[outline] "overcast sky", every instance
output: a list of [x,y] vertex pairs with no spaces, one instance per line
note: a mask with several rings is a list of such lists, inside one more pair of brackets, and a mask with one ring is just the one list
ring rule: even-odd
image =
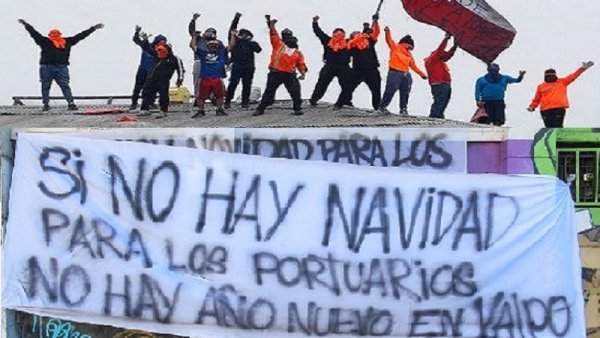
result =
[[[71,78],[74,95],[130,95],[140,55],[140,49],[130,41],[137,23],[147,32],[166,35],[188,70],[184,84],[192,89],[191,74],[193,55],[188,45],[187,25],[193,12],[203,13],[197,22],[198,28],[215,27],[223,40],[235,11],[242,12],[240,28],[249,28],[265,50],[256,60],[257,69],[254,84],[264,89],[270,48],[264,15],[268,13],[279,20],[278,29],[289,27],[298,36],[301,49],[305,54],[309,70],[307,78],[302,84],[302,97],[309,98],[321,67],[322,46],[312,32],[310,19],[317,14],[321,17],[320,24],[327,33],[340,26],[348,32],[360,29],[362,21],[369,21],[379,0],[225,0],[221,1],[159,0],[136,1],[132,0],[6,0],[0,2],[0,38],[4,45],[2,59],[3,79],[0,83],[0,104],[11,104],[13,95],[40,95],[38,68],[39,49],[16,19],[24,18],[45,35],[50,28],[59,27],[67,37],[100,22],[107,25],[73,48],[71,56]],[[539,114],[526,111],[538,83],[543,80],[543,70],[551,67],[557,69],[559,76],[565,76],[576,69],[585,60],[600,61],[600,0],[488,0],[489,4],[506,17],[518,31],[512,46],[497,58],[502,73],[517,76],[519,70],[527,70],[524,82],[510,86],[507,95],[507,125],[514,126],[544,127]],[[485,64],[460,49],[449,63],[453,79],[453,95],[445,116],[457,120],[468,120],[475,110],[473,89],[476,79],[485,73]],[[408,32],[412,35],[416,45],[413,53],[419,65],[424,68],[422,59],[438,46],[444,34],[440,29],[417,22],[407,15],[399,0],[384,0],[380,22],[390,27],[396,40]],[[571,107],[567,113],[566,127],[600,127],[600,65],[595,65],[570,87]],[[409,102],[409,114],[428,116],[431,99],[429,85],[416,75]],[[378,49],[384,88],[388,57],[388,49],[382,36]],[[370,92],[363,84],[355,93],[355,105],[363,107],[370,107]],[[333,82],[323,100],[334,102],[339,92],[337,83]],[[398,111],[397,95],[389,108],[394,112]],[[287,94],[282,86],[277,98],[286,98]],[[61,95],[58,87],[53,85],[52,95]]]

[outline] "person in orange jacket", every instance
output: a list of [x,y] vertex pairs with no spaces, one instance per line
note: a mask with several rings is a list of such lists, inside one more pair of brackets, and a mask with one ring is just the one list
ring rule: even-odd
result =
[[[261,100],[253,116],[263,115],[267,106],[273,104],[277,88],[282,84],[285,86],[293,101],[293,105],[294,115],[303,115],[302,108],[301,89],[299,80],[304,80],[307,69],[303,55],[298,49],[298,41],[296,37],[290,34],[280,37],[275,27],[277,20],[266,16],[269,21],[270,39],[272,47],[272,51],[269,66],[270,70],[268,74],[266,88]],[[300,74],[299,78],[296,75],[296,69]]]
[[546,128],[562,128],[566,110],[569,106],[567,91],[567,86],[577,79],[583,72],[594,65],[594,62],[589,61],[587,62],[582,62],[582,66],[568,76],[562,78],[558,78],[554,69],[547,69],[544,73],[544,82],[538,85],[536,91],[535,95],[527,110],[532,112],[535,111],[536,107],[540,106],[540,113]]
[[411,69],[421,76],[422,79],[427,79],[427,75],[418,67],[411,52],[414,48],[414,41],[410,35],[406,35],[396,43],[393,39],[390,29],[387,26],[384,28],[386,41],[390,49],[389,69],[387,77],[385,89],[379,107],[379,111],[384,114],[389,114],[388,106],[396,92],[400,91],[400,115],[408,115],[407,105],[412,83],[412,78],[408,70]]

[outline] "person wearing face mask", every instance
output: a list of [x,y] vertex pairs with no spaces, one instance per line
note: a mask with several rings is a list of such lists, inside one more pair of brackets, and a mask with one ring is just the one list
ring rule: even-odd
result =
[[506,75],[501,74],[499,65],[495,63],[490,63],[487,67],[487,74],[481,77],[476,81],[475,90],[475,99],[477,103],[477,107],[484,107],[489,119],[483,122],[490,123],[496,126],[502,126],[505,122],[505,109],[506,105],[504,100],[506,91],[508,84],[515,83],[520,83],[523,79],[526,71],[519,71],[519,76],[516,78]]
[[414,41],[410,35],[406,35],[396,43],[393,39],[390,29],[387,26],[384,28],[386,41],[390,49],[389,71],[387,76],[385,89],[380,103],[379,110],[382,114],[389,114],[388,106],[396,92],[400,92],[400,98],[399,102],[400,110],[400,115],[408,115],[407,105],[412,84],[412,78],[409,70],[411,69],[417,73],[423,79],[427,79],[427,75],[418,67],[411,52],[414,48]]
[[[303,80],[307,71],[304,56],[298,49],[298,39],[292,35],[287,34],[281,39],[275,27],[277,20],[267,16],[269,20],[270,39],[272,47],[272,51],[269,66],[269,70],[265,91],[259,104],[253,116],[263,115],[266,108],[274,102],[276,91],[281,84],[285,86],[293,101],[293,115],[303,115],[302,108],[301,89],[299,80]],[[296,77],[296,69],[300,73],[300,77]]]
[[[261,46],[253,39],[253,35],[251,31],[241,28],[236,35],[230,35],[230,40],[236,40],[229,43],[234,46],[231,51],[231,56],[230,60],[231,66],[231,74],[225,100],[225,109],[230,108],[231,103],[238,85],[241,79],[242,85],[242,100],[241,104],[242,108],[248,108],[251,88],[255,71],[255,53],[260,53],[262,50]],[[242,13],[236,13],[230,27],[230,32],[237,31],[237,27]]]
[[23,25],[34,41],[41,48],[40,62],[40,77],[43,107],[43,111],[47,111],[50,109],[49,100],[51,84],[53,80],[57,82],[68,104],[68,110],[77,110],[69,83],[70,77],[68,70],[71,47],[87,37],[94,32],[104,27],[101,23],[95,25],[71,37],[63,37],[61,31],[57,28],[51,29],[46,37],[37,31],[27,22],[23,19],[19,19],[18,22]]
[[168,43],[166,37],[160,34],[155,37],[152,42],[148,41],[149,37],[148,34],[141,32],[142,26],[136,25],[134,35],[132,41],[142,49],[142,52],[139,65],[136,74],[134,88],[132,93],[130,110],[134,110],[137,109],[138,103],[142,89],[145,83],[149,70],[154,66],[157,61],[156,57],[144,50],[144,46],[149,46],[150,48],[154,48],[159,45]]
[[[351,55],[348,46],[348,41],[346,38],[345,31],[341,28],[334,29],[332,36],[327,35],[320,27],[318,22],[320,17],[318,15],[313,17],[312,27],[315,34],[319,39],[323,47],[323,60],[324,64],[319,73],[318,79],[312,94],[309,100],[310,106],[316,106],[318,101],[324,96],[327,89],[332,80],[336,77],[343,91],[349,84],[350,59]],[[341,108],[341,103],[337,103],[334,107]]]
[[593,66],[595,62],[590,61],[581,63],[583,64],[574,72],[563,78],[558,78],[555,69],[547,69],[544,73],[544,82],[537,86],[535,95],[527,110],[533,112],[539,106],[542,119],[546,128],[562,128],[566,111],[569,106],[569,102],[567,94],[567,87],[573,82],[586,70]]
[[177,79],[176,84],[178,88],[183,82],[184,70],[182,62],[180,58],[174,55],[170,45],[166,44],[160,44],[156,46],[145,46],[144,50],[155,57],[157,60],[156,64],[149,70],[143,90],[143,97],[140,114],[137,116],[150,116],[149,108],[158,93],[159,98],[160,114],[155,118],[162,118],[167,116],[168,109],[170,101],[169,94],[169,90],[170,80],[174,73],[177,72]]
[[[198,57],[197,48],[200,48],[206,51],[208,41],[216,40],[222,48],[224,46],[222,42],[217,39],[217,32],[215,28],[210,27],[206,29],[203,33],[196,30],[196,20],[202,15],[199,13],[194,13],[188,25],[188,32],[191,36],[191,40],[189,46],[193,50],[194,54],[194,62],[192,70],[192,74],[194,86],[194,95],[198,95],[200,76],[200,71],[201,63]],[[193,105],[196,106],[197,102],[196,100]]]
[[345,89],[343,88],[335,105],[339,107],[345,104],[352,102],[352,96],[355,89],[363,82],[367,85],[371,93],[372,103],[373,109],[377,110],[379,106],[381,98],[381,78],[379,70],[379,63],[375,48],[380,31],[380,27],[378,21],[377,13],[373,18],[372,24],[367,23],[363,23],[363,31],[352,31],[348,44],[352,59],[352,68],[350,69],[349,84]]

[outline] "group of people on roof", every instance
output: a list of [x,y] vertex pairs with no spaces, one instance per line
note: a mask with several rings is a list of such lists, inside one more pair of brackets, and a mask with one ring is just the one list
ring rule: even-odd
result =
[[[408,115],[408,104],[412,83],[411,70],[429,82],[433,99],[429,114],[430,118],[443,118],[452,93],[450,70],[447,64],[457,50],[456,42],[448,49],[451,36],[447,33],[440,44],[424,61],[425,72],[418,66],[412,54],[415,44],[412,36],[406,35],[396,42],[389,27],[384,27],[385,41],[389,48],[388,70],[383,95],[381,89],[380,66],[375,48],[381,31],[378,14],[374,14],[371,23],[364,23],[362,28],[347,35],[344,29],[335,27],[330,36],[321,28],[318,15],[313,17],[312,30],[323,46],[323,65],[319,71],[317,82],[308,101],[312,107],[324,96],[331,82],[337,78],[341,91],[332,109],[338,110],[345,106],[353,106],[352,100],[355,89],[364,82],[370,90],[372,109],[383,114],[391,114],[387,107],[398,92],[400,115]],[[229,28],[226,44],[218,39],[216,29],[197,30],[196,21],[201,15],[194,12],[188,26],[194,58],[192,71],[196,109],[190,117],[195,118],[205,115],[205,101],[211,99],[217,105],[216,116],[226,116],[237,88],[242,83],[241,107],[248,109],[255,70],[255,55],[263,50],[249,29],[238,29],[241,13],[236,13]],[[171,78],[177,73],[176,86],[181,86],[185,72],[181,59],[175,55],[165,36],[158,34],[151,42],[140,26],[136,26],[132,41],[141,47],[142,53],[131,98],[130,110],[136,110],[141,96],[140,116],[149,116],[151,107],[158,95],[160,111],[158,118],[167,116],[169,105],[169,89]],[[263,115],[267,107],[273,104],[277,89],[283,84],[292,99],[294,115],[303,115],[300,80],[306,78],[307,68],[304,55],[298,48],[298,39],[290,29],[284,29],[279,33],[276,27],[277,20],[266,15],[271,47],[267,79],[263,95],[254,112],[254,116]],[[63,37],[59,29],[53,29],[44,37],[23,19],[18,19],[41,49],[40,74],[42,89],[43,112],[50,110],[49,93],[52,81],[56,81],[68,103],[68,109],[77,110],[69,84],[69,56],[71,47],[97,30],[103,28],[103,24],[98,24],[71,37]],[[522,82],[526,71],[520,71],[517,78],[501,74],[498,64],[489,63],[486,74],[478,79],[475,86],[475,102],[484,112],[471,121],[501,126],[505,124],[505,94],[508,84]],[[567,86],[595,63],[588,61],[567,77],[559,78],[553,69],[546,70],[544,82],[538,86],[534,98],[527,109],[532,112],[540,105],[540,113],[546,127],[562,127],[568,102]],[[230,70],[229,82],[226,89],[224,80]]]

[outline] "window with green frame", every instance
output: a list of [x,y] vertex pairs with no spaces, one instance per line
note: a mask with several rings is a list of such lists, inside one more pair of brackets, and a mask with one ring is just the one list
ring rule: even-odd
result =
[[600,186],[599,182],[600,172],[600,148],[596,147],[586,148],[558,148],[558,159],[557,176],[570,185],[570,191],[576,205],[581,207],[592,206],[600,206]]

